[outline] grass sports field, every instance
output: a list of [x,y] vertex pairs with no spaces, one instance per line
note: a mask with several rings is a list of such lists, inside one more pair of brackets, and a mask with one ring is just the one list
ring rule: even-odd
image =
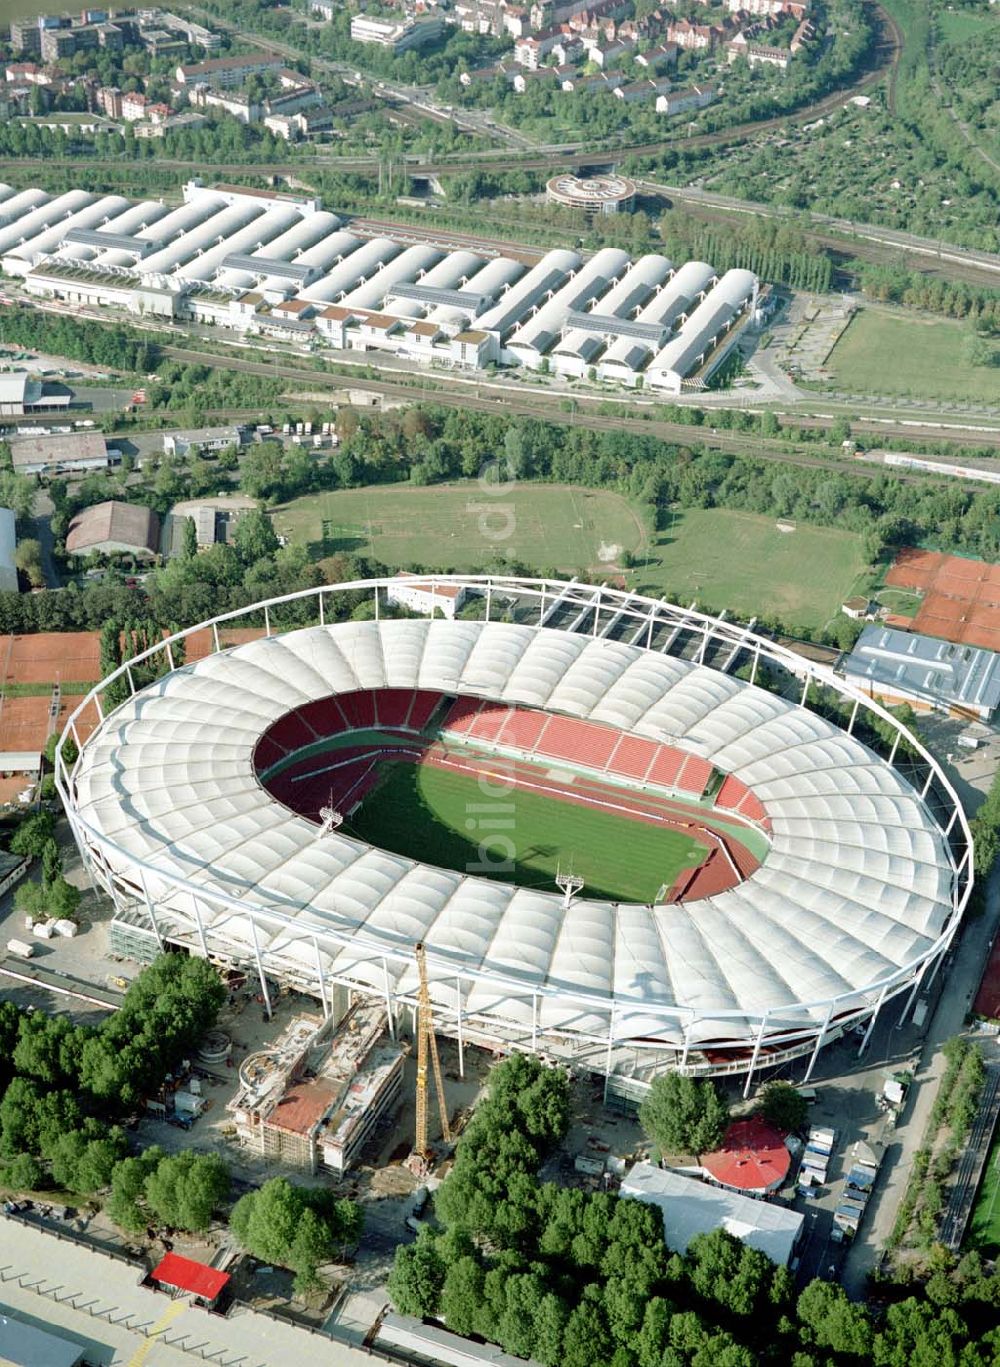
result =
[[745,617],[771,612],[787,623],[819,627],[835,616],[865,567],[860,537],[852,533],[798,523],[794,531],[779,531],[775,519],[750,513],[718,509],[690,509],[674,514],[669,527],[658,533],[654,555],[662,563],[638,569],[634,587],[653,594],[670,593],[678,603],[696,599],[716,610],[726,609]]
[[967,1244],[992,1257],[1000,1253],[1000,1139],[994,1139],[970,1221]]
[[[706,849],[678,830],[662,829],[618,815],[566,803],[536,793],[516,791],[498,797],[486,795],[477,777],[432,766],[388,761],[377,785],[343,829],[385,850],[408,855],[435,866],[482,874],[555,892],[553,880],[560,863],[587,880],[583,895],[627,902],[652,902],[663,884],[672,884],[680,870],[700,863]],[[478,841],[489,841],[491,832],[511,839],[515,852],[513,867],[504,870],[479,867]],[[487,859],[502,859],[507,851],[499,844]],[[503,828],[487,827],[487,821],[504,821]],[[492,810],[477,818],[486,803]]]
[[622,550],[638,553],[646,541],[646,526],[627,500],[614,492],[559,485],[523,484],[492,498],[473,480],[424,488],[401,484],[310,494],[274,510],[274,528],[294,542],[306,543],[317,561],[343,552],[369,554],[391,567],[419,564],[430,569],[472,570],[502,554],[536,567],[570,572],[599,567],[602,561],[613,561]]
[[866,308],[857,312],[826,361],[835,385],[854,392],[916,395],[996,403],[998,391],[998,371],[992,367],[971,365],[964,354],[968,329],[956,321],[923,321]]

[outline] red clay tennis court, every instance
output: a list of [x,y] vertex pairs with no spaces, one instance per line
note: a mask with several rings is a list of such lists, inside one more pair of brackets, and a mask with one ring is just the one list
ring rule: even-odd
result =
[[923,600],[908,624],[913,630],[955,642],[1000,651],[1000,565],[913,548],[904,548],[898,554],[886,578],[886,585],[923,594]]
[[64,681],[79,683],[92,683],[101,677],[99,632],[55,632],[7,636],[0,641],[0,684],[34,684]]

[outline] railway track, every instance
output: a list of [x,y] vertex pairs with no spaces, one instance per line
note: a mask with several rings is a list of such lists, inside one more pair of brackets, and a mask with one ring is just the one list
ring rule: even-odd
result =
[[[620,432],[626,430],[682,445],[694,442],[710,450],[739,455],[752,455],[775,463],[811,470],[821,469],[855,479],[871,480],[874,476],[873,468],[835,457],[814,455],[805,448],[792,446],[787,450],[767,446],[759,435],[721,431],[715,432],[660,420],[611,416],[589,412],[568,412],[554,409],[550,395],[490,395],[458,389],[428,391],[418,387],[365,376],[343,376],[286,365],[217,355],[192,348],[164,346],[164,354],[178,361],[290,381],[311,391],[361,389],[410,403],[431,402],[444,406],[489,413],[533,417],[541,421],[591,430]],[[919,483],[936,476],[894,469],[891,476],[901,482]],[[981,492],[983,485],[951,477],[946,483]],[[785,425],[805,426],[808,420],[786,416]],[[834,420],[816,419],[817,425],[828,426]],[[878,428],[882,436],[891,435],[891,428]]]

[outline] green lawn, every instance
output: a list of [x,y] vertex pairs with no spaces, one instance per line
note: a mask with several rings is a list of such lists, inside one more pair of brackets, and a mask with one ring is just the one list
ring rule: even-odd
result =
[[1000,1251],[1000,1137],[996,1137],[992,1145],[972,1214],[965,1242],[968,1247],[973,1247],[994,1258]]
[[691,509],[674,513],[669,527],[657,534],[653,557],[660,563],[644,565],[636,572],[635,587],[651,594],[668,594],[678,602],[696,600],[718,611],[724,608],[737,615],[774,614],[785,623],[816,627],[832,619],[866,567],[859,535],[797,523],[795,531],[779,531],[774,518],[723,509]]
[[873,595],[879,603],[894,613],[910,616],[915,616],[922,602],[922,595],[908,590],[888,587],[880,589]]
[[[665,829],[529,792],[498,793],[495,782],[486,793],[478,778],[431,766],[386,762],[378,785],[343,829],[376,846],[444,868],[486,873],[480,862],[503,860],[509,852],[508,836],[515,851],[510,865],[489,872],[503,881],[554,891],[553,879],[560,863],[586,879],[583,895],[627,902],[652,902],[663,884],[672,884],[681,869],[697,865],[705,855],[705,847],[677,830]],[[491,847],[484,856],[479,853],[480,839]]]
[[917,395],[924,397],[996,403],[1000,394],[1000,372],[995,367],[970,365],[966,358],[964,344],[969,331],[960,323],[946,320],[929,322],[864,308],[857,313],[840,338],[827,361],[835,385],[854,392]]
[[310,494],[277,508],[272,516],[276,530],[293,541],[307,544],[314,558],[320,561],[342,552],[369,554],[393,568],[419,564],[430,569],[473,570],[501,554],[538,568],[574,572],[613,562],[622,549],[635,553],[645,545],[646,527],[628,500],[613,492],[558,485],[521,484],[500,495],[490,495],[473,480],[458,483],[425,487],[398,484]]
[[994,14],[976,11],[940,9],[936,14],[936,21],[940,34],[940,40],[944,43],[960,43],[983,32],[993,26],[1000,37],[1000,26]]

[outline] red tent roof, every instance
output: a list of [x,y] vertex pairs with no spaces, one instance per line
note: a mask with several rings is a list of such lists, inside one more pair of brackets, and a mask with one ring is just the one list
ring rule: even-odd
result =
[[730,1188],[749,1191],[769,1190],[780,1185],[788,1174],[792,1156],[785,1145],[783,1135],[757,1116],[733,1123],[725,1134],[721,1148],[713,1153],[701,1156],[701,1166],[715,1181]]
[[169,1251],[152,1273],[153,1279],[163,1283],[195,1294],[208,1300],[213,1300],[230,1280],[231,1275]]

